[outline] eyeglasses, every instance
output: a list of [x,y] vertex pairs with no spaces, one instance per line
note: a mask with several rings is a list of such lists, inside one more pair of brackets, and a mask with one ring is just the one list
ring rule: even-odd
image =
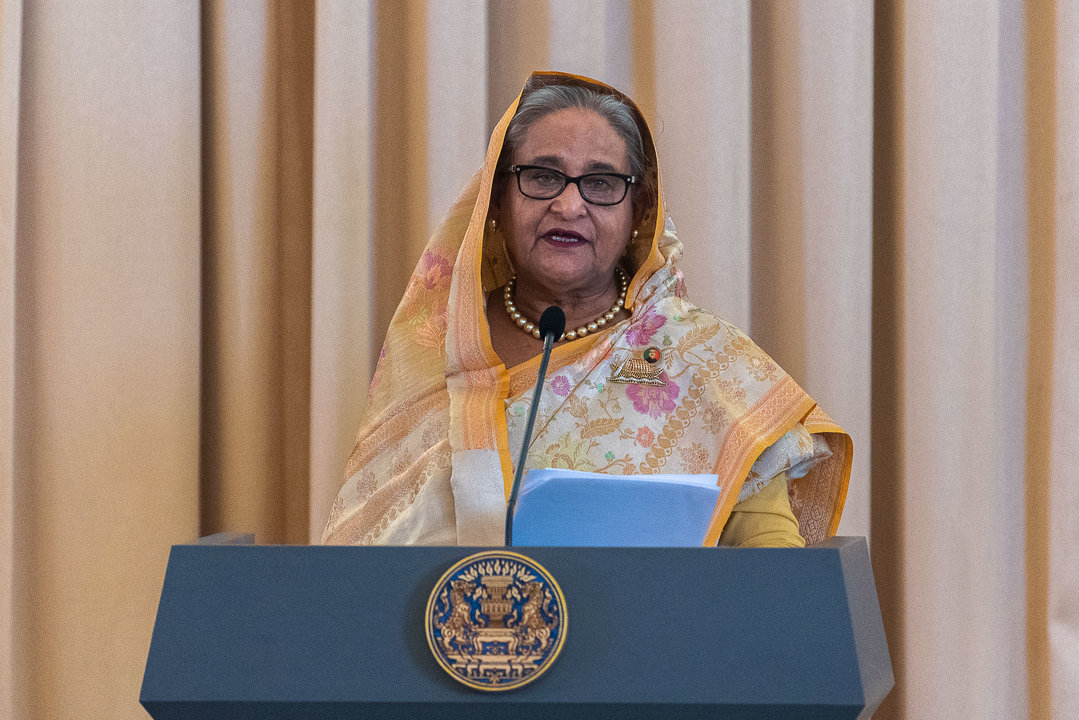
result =
[[543,200],[552,199],[560,195],[570,183],[576,184],[582,198],[592,204],[605,206],[619,204],[626,196],[630,185],[637,182],[637,177],[613,173],[590,173],[575,177],[571,177],[560,171],[540,166],[524,165],[513,165],[508,170],[516,175],[518,187],[521,193],[529,198]]

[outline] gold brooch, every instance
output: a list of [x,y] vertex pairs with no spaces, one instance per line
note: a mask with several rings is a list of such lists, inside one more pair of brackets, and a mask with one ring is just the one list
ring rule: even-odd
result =
[[530,558],[510,551],[486,551],[465,558],[449,569],[436,584],[429,598],[425,621],[428,644],[440,666],[459,682],[475,689],[491,691],[509,690],[527,684],[539,677],[556,659],[565,641],[567,624],[566,604],[561,590],[547,570]]
[[650,346],[644,350],[641,357],[630,357],[619,366],[611,363],[612,373],[610,381],[619,383],[664,386],[667,384],[661,377],[661,371],[658,363],[661,358],[661,351],[656,346]]

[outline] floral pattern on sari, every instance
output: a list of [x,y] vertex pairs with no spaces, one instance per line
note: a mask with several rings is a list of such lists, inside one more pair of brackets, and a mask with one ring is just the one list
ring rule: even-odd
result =
[[447,320],[446,315],[448,306],[446,289],[452,276],[453,262],[432,250],[427,250],[422,255],[417,268],[407,289],[403,305],[408,326],[413,329],[415,342],[420,346],[441,351],[444,347],[446,334]]
[[657,331],[666,323],[666,318],[656,313],[654,307],[648,307],[639,319],[634,322],[626,334],[626,340],[632,345],[648,345]]
[[[618,474],[687,473],[717,473],[720,451],[739,419],[752,407],[765,401],[778,381],[790,382],[781,369],[737,328],[685,300],[668,294],[674,283],[658,283],[655,294],[645,300],[628,323],[615,327],[600,351],[556,369],[547,381],[547,390],[541,397],[537,423],[527,462],[529,467],[559,467]],[[743,497],[762,488],[760,473],[813,465],[828,451],[807,442],[804,429],[790,432],[750,473]],[[641,345],[662,338],[667,340],[659,362],[664,386],[609,383],[610,367],[641,353]],[[507,423],[510,447],[519,447],[531,398],[531,385],[507,401]]]
[[636,411],[654,418],[662,417],[675,410],[680,388],[665,372],[660,372],[660,378],[665,384],[661,386],[630,384],[626,389],[627,397],[633,402],[633,406]]
[[[689,373],[702,357],[717,355],[716,339],[729,340],[732,336],[709,314],[700,312],[681,299],[670,304],[661,302],[663,295],[653,296],[628,323],[612,331],[610,341],[578,362],[558,369],[550,378],[540,402],[539,419],[528,459],[528,467],[566,467],[566,460],[573,456],[577,469],[620,474],[655,473],[670,454],[672,415],[678,423],[685,424],[685,419],[677,419],[680,405],[686,405],[680,412],[686,419],[694,415],[701,396],[698,389],[692,399],[686,395],[691,386]],[[609,383],[610,365],[640,354],[639,347],[653,340],[663,328],[673,348],[661,356],[663,386]],[[531,397],[531,387],[507,401],[507,422],[511,448],[520,442]],[[716,454],[705,449],[714,444],[716,434],[704,429],[713,442],[702,439],[686,450],[695,472],[710,472]],[[731,422],[716,417],[712,423],[722,429]],[[709,405],[714,415],[723,413],[722,407]],[[658,464],[649,459],[658,452],[662,458]]]

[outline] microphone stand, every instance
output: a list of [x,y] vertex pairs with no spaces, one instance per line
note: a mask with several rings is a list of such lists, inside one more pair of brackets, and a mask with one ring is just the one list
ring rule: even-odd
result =
[[528,449],[530,445],[533,428],[538,409],[538,404],[554,342],[562,335],[566,322],[564,312],[556,306],[551,306],[544,311],[538,323],[543,339],[543,350],[536,383],[533,393],[531,405],[526,424],[524,437],[515,471],[513,483],[508,501],[505,528],[505,546],[512,546],[513,519]]

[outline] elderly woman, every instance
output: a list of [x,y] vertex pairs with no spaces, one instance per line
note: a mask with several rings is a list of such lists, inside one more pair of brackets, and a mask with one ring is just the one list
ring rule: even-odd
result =
[[720,491],[704,543],[741,546],[797,546],[835,534],[852,465],[850,441],[801,388],[737,328],[690,303],[676,262],[683,250],[663,209],[654,145],[641,113],[627,97],[600,82],[556,73],[536,73],[493,132],[483,169],[472,179],[426,247],[388,331],[370,391],[370,405],[323,537],[326,543],[499,545],[504,541],[506,504],[543,347],[534,323],[550,304],[564,309],[568,328],[553,352],[525,467],[558,467],[612,474],[717,473]]

